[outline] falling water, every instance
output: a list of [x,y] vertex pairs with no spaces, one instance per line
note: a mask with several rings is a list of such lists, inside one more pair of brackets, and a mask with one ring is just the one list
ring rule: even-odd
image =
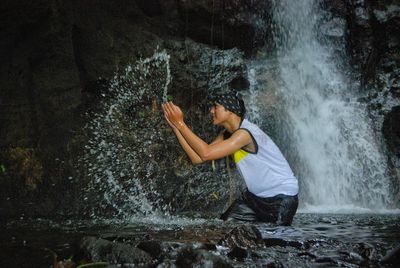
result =
[[249,91],[247,103],[247,112],[250,116],[250,120],[254,123],[259,124],[261,120],[260,115],[259,107],[257,104],[258,94],[258,90],[255,88],[257,87],[256,72],[255,68],[250,67],[248,70],[248,74],[247,75],[249,83]]
[[333,43],[319,33],[324,17],[318,1],[309,0],[297,1],[281,0],[274,2],[274,30],[277,58],[281,82],[277,90],[282,95],[284,110],[287,115],[287,123],[291,129],[291,148],[301,157],[294,167],[300,180],[302,207],[309,210],[334,211],[362,211],[363,209],[380,210],[391,207],[390,183],[385,158],[381,152],[379,141],[371,128],[365,106],[357,101],[357,97],[346,81],[345,69],[337,67],[340,62],[335,53]]

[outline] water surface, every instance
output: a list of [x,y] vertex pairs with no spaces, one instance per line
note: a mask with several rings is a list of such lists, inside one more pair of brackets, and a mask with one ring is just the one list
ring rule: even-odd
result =
[[[210,252],[228,259],[234,267],[263,266],[273,262],[281,264],[285,267],[314,267],[320,265],[324,267],[360,267],[365,250],[369,251],[368,264],[372,267],[387,267],[378,262],[389,251],[399,245],[400,237],[400,214],[384,214],[380,215],[368,214],[325,214],[297,213],[291,227],[280,227],[261,223],[253,225],[260,230],[266,246],[249,249],[250,254],[247,258],[240,260],[227,257],[228,249],[220,246]],[[59,260],[68,259],[76,252],[80,240],[85,236],[95,236],[119,242],[129,240],[129,244],[136,244],[142,241],[151,240],[179,243],[190,245],[198,243],[209,243],[217,245],[233,228],[243,225],[242,223],[227,223],[217,220],[179,218],[163,221],[156,224],[132,222],[94,221],[53,221],[40,219],[30,220],[23,219],[8,222],[0,235],[0,249],[3,256],[0,261],[0,267],[52,267],[52,251],[57,254]]]

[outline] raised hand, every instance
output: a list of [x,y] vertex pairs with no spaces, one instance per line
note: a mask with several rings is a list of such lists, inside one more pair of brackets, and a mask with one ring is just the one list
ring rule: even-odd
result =
[[178,129],[184,126],[184,118],[182,110],[176,105],[171,102],[167,102],[167,103],[162,104],[163,112],[164,110],[164,115],[167,121],[171,127],[174,127]]

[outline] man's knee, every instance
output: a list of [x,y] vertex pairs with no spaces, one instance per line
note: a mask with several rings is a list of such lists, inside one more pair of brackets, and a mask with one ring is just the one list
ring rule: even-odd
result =
[[232,221],[230,220],[241,221],[245,221],[250,222],[257,221],[257,217],[255,212],[240,198],[239,198],[230,206],[226,212],[222,214],[220,218],[225,221],[227,220]]

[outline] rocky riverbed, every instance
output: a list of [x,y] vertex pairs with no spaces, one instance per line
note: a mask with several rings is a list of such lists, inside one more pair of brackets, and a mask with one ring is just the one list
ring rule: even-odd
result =
[[[322,214],[298,213],[291,227],[283,227],[265,224],[226,223],[215,219],[201,219],[179,218],[159,219],[156,225],[153,219],[137,219],[137,223],[101,221],[72,221],[22,220],[9,222],[0,234],[1,240],[0,248],[3,253],[0,263],[2,267],[64,267],[75,267],[84,263],[98,264],[90,267],[397,267],[399,260],[400,221],[399,214],[372,215],[368,214]],[[55,256],[58,264],[53,264]]]

